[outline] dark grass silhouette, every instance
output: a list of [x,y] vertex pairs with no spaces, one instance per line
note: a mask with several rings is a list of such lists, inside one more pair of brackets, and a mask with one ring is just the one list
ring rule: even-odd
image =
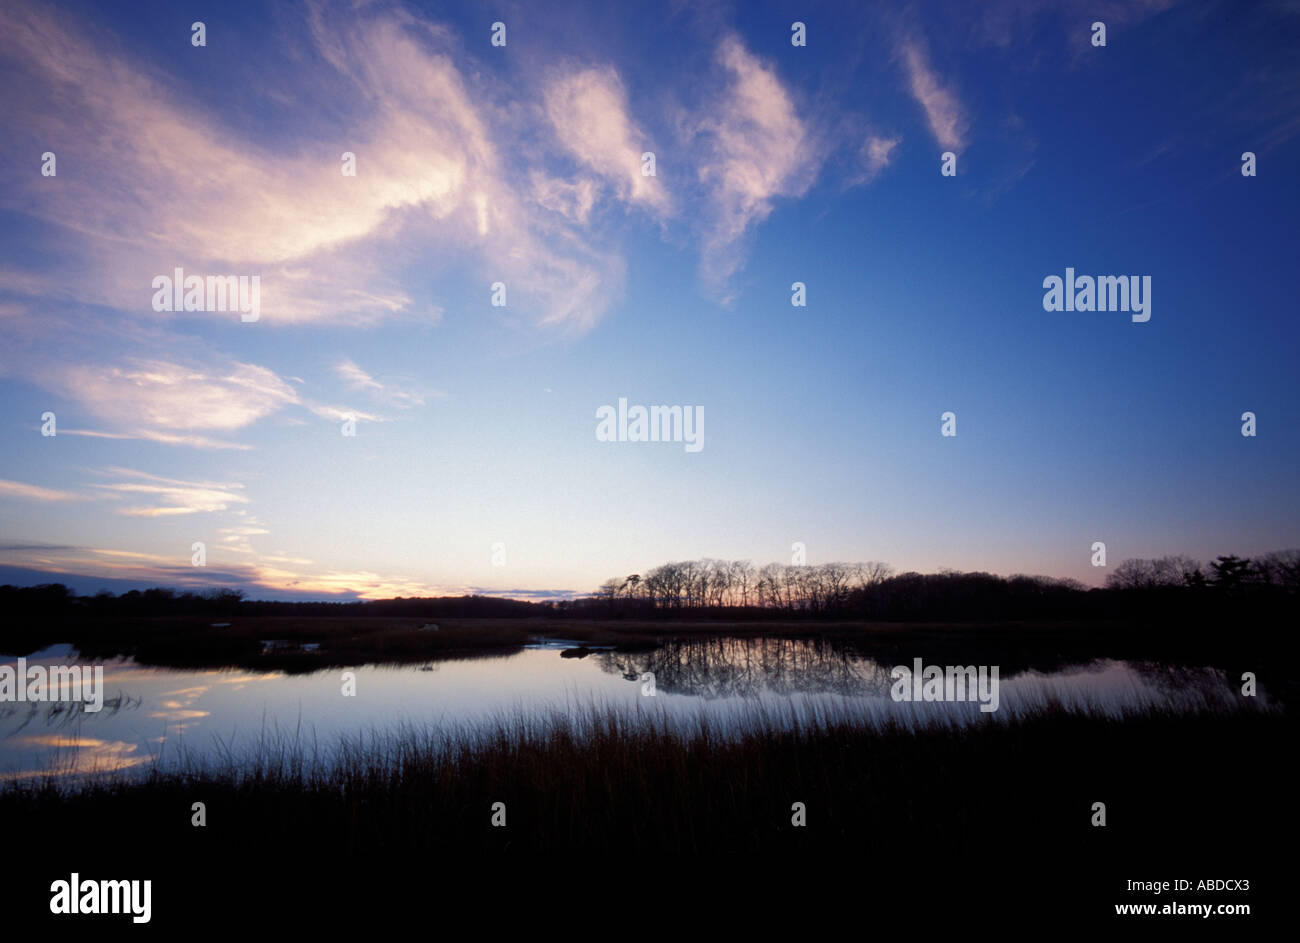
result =
[[[800,870],[826,868],[905,884],[895,902],[927,900],[936,907],[935,883],[951,895],[980,888],[1020,907],[1085,907],[1071,921],[1134,897],[1121,892],[1127,878],[1169,877],[1253,877],[1256,901],[1266,894],[1263,850],[1290,832],[1288,759],[1294,732],[1283,711],[1176,714],[1157,711],[1118,719],[1081,715],[1057,707],[1042,714],[962,728],[874,726],[842,713],[790,729],[775,716],[751,715],[748,731],[735,739],[703,726],[686,732],[598,707],[538,721],[520,715],[485,729],[436,736],[406,728],[327,755],[284,739],[267,741],[255,757],[231,757],[231,767],[153,776],[139,783],[114,777],[74,788],[12,783],[0,793],[0,817],[12,846],[26,849],[21,881],[47,884],[77,867],[79,846],[111,850],[115,876],[133,869],[153,879],[162,910],[211,901],[199,874],[217,882],[326,883],[379,875],[402,881],[412,866],[439,888],[502,868],[532,872],[549,862],[684,863],[726,858],[732,877],[765,860]],[[191,826],[191,804],[206,803],[208,826]],[[1107,827],[1092,827],[1092,803],[1107,803]],[[495,801],[506,802],[507,827],[489,824]],[[807,827],[791,825],[793,802],[806,803]],[[183,877],[165,863],[187,861]]]

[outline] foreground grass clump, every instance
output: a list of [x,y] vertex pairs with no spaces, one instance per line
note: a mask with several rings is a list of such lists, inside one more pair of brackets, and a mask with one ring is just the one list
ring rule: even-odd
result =
[[[254,901],[296,925],[303,917],[376,916],[395,901],[495,920],[515,910],[531,916],[603,907],[619,920],[649,894],[675,901],[684,892],[722,913],[807,914],[809,907],[867,906],[883,914],[999,919],[998,914],[1112,921],[1127,879],[1245,877],[1261,913],[1282,887],[1265,851],[1291,833],[1290,724],[1282,710],[1147,712],[1131,716],[1093,715],[1057,705],[966,727],[936,723],[911,727],[848,711],[750,713],[737,736],[698,720],[685,725],[641,712],[595,706],[540,717],[521,714],[474,728],[377,731],[329,749],[285,737],[265,737],[252,757],[230,756],[222,767],[67,783],[11,783],[0,789],[0,820],[23,861],[2,886],[9,913],[48,918],[49,887],[74,871],[93,877],[152,879],[157,925],[180,928],[244,914]],[[1106,803],[1107,827],[1092,827],[1093,803]],[[495,802],[506,803],[507,826],[490,825]],[[796,801],[806,807],[806,827],[791,824]],[[196,801],[206,807],[206,826],[192,825]]]
[[[142,833],[160,850],[234,855],[254,841],[353,855],[454,849],[473,852],[635,849],[671,853],[792,851],[869,843],[879,850],[930,841],[967,843],[1144,841],[1170,843],[1230,834],[1257,834],[1272,794],[1280,797],[1290,726],[1282,713],[1161,714],[1106,719],[1063,711],[961,727],[867,723],[848,712],[815,712],[800,716],[750,713],[739,734],[712,728],[703,716],[687,725],[660,715],[594,706],[535,719],[513,716],[482,727],[433,730],[408,727],[368,734],[327,749],[282,738],[264,739],[252,757],[231,756],[223,766],[155,773],[141,781],[105,776],[76,785],[13,783],[0,792],[0,817],[49,841],[51,830],[127,845]],[[1090,809],[1095,801],[1107,802],[1111,829],[1091,828]],[[205,802],[210,826],[197,830],[190,825],[190,807]],[[490,825],[494,802],[506,803],[507,827]],[[791,805],[805,803],[808,827],[793,827]]]

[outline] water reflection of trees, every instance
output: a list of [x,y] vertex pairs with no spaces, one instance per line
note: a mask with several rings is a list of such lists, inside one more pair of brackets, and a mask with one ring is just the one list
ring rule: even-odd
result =
[[654,674],[656,688],[667,693],[688,694],[707,698],[748,697],[767,692],[782,695],[825,693],[852,695],[887,694],[891,680],[888,667],[822,639],[758,638],[707,638],[671,641],[652,651],[599,653],[596,660],[603,671],[637,681],[646,671]]
[[[1103,670],[1108,659],[1054,656],[1010,659],[970,650],[943,652],[940,645],[915,645],[906,653],[894,644],[877,650],[824,638],[710,637],[671,640],[652,650],[598,652],[593,659],[603,671],[638,682],[646,672],[654,673],[656,688],[664,693],[713,698],[830,693],[853,696],[888,695],[893,681],[889,671],[898,664],[911,666],[913,657],[921,657],[924,664],[953,665],[1000,664],[1000,681],[1006,682],[1027,671],[1063,678]],[[1124,659],[1119,662],[1154,690],[1176,699],[1199,698],[1209,705],[1236,699],[1240,688],[1232,673],[1216,667],[1139,659]]]

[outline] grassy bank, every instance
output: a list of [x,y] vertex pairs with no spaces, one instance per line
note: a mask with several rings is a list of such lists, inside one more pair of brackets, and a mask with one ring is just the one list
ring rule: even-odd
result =
[[[729,736],[701,721],[685,728],[631,712],[594,707],[577,713],[449,731],[397,729],[330,746],[271,739],[251,755],[231,757],[228,765],[154,775],[142,782],[109,777],[71,788],[14,782],[0,792],[0,813],[9,822],[59,823],[71,833],[92,825],[99,835],[116,820],[180,843],[238,847],[255,836],[310,847],[317,839],[359,855],[399,847],[414,852],[448,845],[474,851],[634,848],[672,853],[772,851],[870,841],[965,838],[992,841],[1116,835],[1174,838],[1192,822],[1248,817],[1270,787],[1270,768],[1281,768],[1289,722],[1280,713],[1151,714],[1114,720],[1063,711],[957,728],[941,725],[917,730],[856,720],[851,712],[807,717],[794,729],[786,717],[751,715],[741,736]],[[1093,801],[1109,801],[1113,828],[1107,832],[1089,827],[1089,809]],[[212,829],[191,829],[187,810],[195,800],[207,803]],[[790,806],[798,800],[808,807],[808,828],[792,827]],[[507,803],[507,828],[490,826],[490,805]]]
[[[1278,873],[1263,866],[1291,830],[1289,764],[1295,733],[1283,712],[1157,713],[1109,719],[1061,710],[963,727],[881,728],[846,714],[821,715],[794,728],[781,717],[750,714],[744,734],[733,738],[699,723],[685,729],[594,706],[574,715],[511,718],[484,728],[438,731],[399,729],[329,748],[274,741],[222,768],[195,769],[136,781],[109,778],[73,787],[12,783],[0,790],[0,815],[10,846],[23,849],[24,864],[5,885],[15,900],[48,900],[48,882],[75,869],[154,878],[157,905],[182,922],[194,912],[219,913],[214,887],[246,904],[249,893],[281,900],[292,890],[316,916],[333,912],[318,894],[329,886],[354,896],[364,880],[378,881],[381,901],[402,884],[450,909],[471,900],[561,883],[565,894],[627,880],[616,893],[643,897],[659,884],[707,897],[745,877],[740,893],[750,895],[780,874],[779,894],[815,873],[819,895],[831,888],[895,907],[921,905],[930,914],[979,889],[987,916],[1053,907],[1077,920],[1102,916],[1130,877],[1247,877],[1261,901]],[[1094,802],[1106,802],[1107,826],[1092,826]],[[194,802],[206,804],[207,826],[192,826]],[[491,825],[495,802],[505,802],[506,826]],[[795,802],[805,803],[806,827],[791,823]]]

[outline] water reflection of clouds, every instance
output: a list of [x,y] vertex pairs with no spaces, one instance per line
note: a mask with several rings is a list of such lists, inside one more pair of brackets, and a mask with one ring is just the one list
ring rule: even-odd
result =
[[167,710],[160,710],[149,712],[146,716],[163,719],[181,721],[200,719],[211,715],[211,711],[188,709],[171,709]]
[[200,698],[217,688],[233,691],[242,691],[250,684],[279,680],[285,677],[283,672],[269,672],[261,673],[220,669],[210,669],[197,672],[191,675],[208,683],[195,684],[159,693],[151,711],[147,712],[146,716],[167,721],[168,731],[158,742],[166,742],[167,736],[182,733],[196,726],[196,722],[212,716],[212,711],[198,708],[197,703]]
[[163,700],[155,701],[154,709],[148,712],[146,716],[167,721],[170,732],[179,733],[193,726],[192,722],[211,716],[211,711],[198,709],[194,705],[199,698],[211,689],[211,685],[193,685],[157,695]]
[[42,734],[11,738],[8,744],[34,752],[44,762],[37,768],[0,773],[0,780],[10,780],[98,774],[127,769],[152,762],[152,755],[140,752],[139,745],[119,740],[108,740],[58,734]]

